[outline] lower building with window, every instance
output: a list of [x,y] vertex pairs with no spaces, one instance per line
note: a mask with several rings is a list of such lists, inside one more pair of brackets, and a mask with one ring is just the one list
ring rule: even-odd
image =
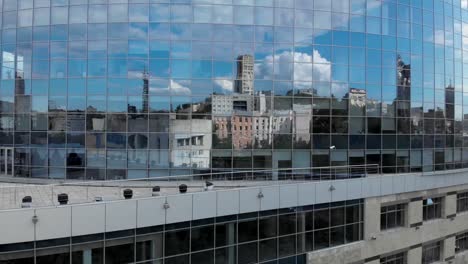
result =
[[256,263],[260,262],[305,263],[306,253],[312,251],[350,243],[362,240],[362,230],[363,226],[362,215],[363,208],[362,199],[344,202],[330,203],[300,207],[294,207],[215,217],[169,224],[151,226],[114,231],[52,239],[37,240],[33,243],[18,243],[0,246],[0,263],[46,263],[67,263],[71,259],[72,263],[131,263],[135,262],[150,263],[195,263],[203,264],[215,263]]
[[[84,264],[142,263],[171,264],[250,264],[258,263],[293,264],[314,264],[318,263],[339,264],[424,264],[448,262],[459,264],[467,263],[468,213],[457,210],[461,195],[468,191],[468,185],[464,172],[457,175],[408,175],[402,183],[401,177],[388,175],[338,180],[317,181],[309,179],[280,181],[215,180],[208,182],[199,178],[176,177],[169,181],[161,179],[150,182],[131,181],[102,183],[98,186],[93,183],[41,185],[0,185],[0,191],[3,198],[0,207],[0,264],[36,264],[61,263]],[[433,188],[421,190],[422,180],[434,180]],[[452,176],[452,182],[448,185],[447,178]]]
[[464,232],[459,234],[456,236],[456,244],[455,251],[458,253],[460,253],[468,250],[468,232]]
[[402,227],[405,225],[406,205],[404,204],[397,204],[393,205],[390,205],[382,206],[381,211],[381,215],[380,219],[381,223],[381,230],[385,230],[393,228]]
[[405,252],[402,252],[398,253],[385,256],[380,258],[380,264],[407,264],[407,253]]
[[468,211],[468,192],[463,192],[465,193],[461,193],[457,194],[457,213],[459,213]]
[[443,247],[443,243],[440,241],[435,241],[437,242],[428,243],[422,246],[422,264],[426,264],[435,263],[441,261],[442,251]]

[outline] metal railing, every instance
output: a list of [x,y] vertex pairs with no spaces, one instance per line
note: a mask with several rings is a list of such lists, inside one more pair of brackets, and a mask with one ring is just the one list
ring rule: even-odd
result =
[[317,167],[271,169],[265,170],[254,169],[250,170],[240,169],[235,171],[231,170],[202,173],[198,173],[183,175],[177,175],[145,178],[98,181],[77,181],[60,183],[60,185],[77,185],[97,184],[101,186],[117,183],[167,181],[167,182],[180,181],[198,181],[202,180],[215,181],[274,181],[297,180],[302,180],[306,181],[311,180],[316,181],[345,179],[366,177],[370,174],[380,174],[380,168],[378,164],[372,164],[368,165],[351,165],[339,166]]
[[275,185],[296,182],[311,181],[339,180],[366,177],[371,174],[380,174],[378,164],[371,165],[357,165],[326,167],[292,168],[288,169],[255,170],[221,171],[208,173],[147,178],[104,181],[70,181],[48,184],[19,184],[11,186],[0,186],[0,210],[21,208],[23,196],[32,196],[32,207],[40,207],[55,206],[59,204],[57,200],[57,195],[63,193],[68,194],[70,204],[77,204],[94,202],[98,200],[111,201],[124,199],[122,194],[124,189],[131,188],[135,197],[151,197],[153,186],[160,186],[162,196],[179,193],[178,186],[183,183],[189,186],[189,192],[203,191],[206,181],[213,182],[217,189],[229,189],[246,187]]

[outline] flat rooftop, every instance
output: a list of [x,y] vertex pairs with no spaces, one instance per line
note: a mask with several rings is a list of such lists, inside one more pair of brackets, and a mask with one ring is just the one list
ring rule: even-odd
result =
[[[70,204],[82,204],[96,202],[97,198],[107,201],[116,201],[125,199],[122,192],[126,189],[132,189],[134,198],[141,198],[152,197],[154,185],[160,187],[159,196],[177,195],[181,184],[187,185],[187,193],[201,192],[205,191],[206,179],[214,185],[212,190],[220,190],[277,185],[292,183],[316,181],[367,177],[368,168],[354,166],[338,167],[329,168],[304,168],[283,170],[231,172],[216,174],[209,174],[174,176],[129,180],[103,181],[96,181],[88,182],[76,180],[65,180],[22,178],[8,177],[0,175],[0,210],[16,209],[21,208],[23,196],[32,196],[32,207],[51,207],[59,205],[57,198],[58,194],[64,193],[68,194]],[[273,178],[277,179],[278,175],[281,180],[270,180]]]
[[[160,196],[174,195],[179,194],[179,185],[183,184],[187,185],[187,193],[200,192],[204,191],[205,181],[201,180],[197,181],[180,181],[176,182],[158,181],[153,181],[137,182],[137,181],[113,183],[67,183],[63,185],[57,184],[47,184],[43,185],[35,184],[7,183],[0,183],[0,210],[15,209],[21,208],[22,198],[26,196],[31,196],[33,201],[30,207],[46,207],[59,205],[57,199],[57,195],[63,193],[68,194],[69,200],[69,204],[80,204],[96,202],[97,197],[102,198],[103,201],[114,201],[123,200],[123,190],[128,189],[133,189],[133,198],[139,198],[152,197],[153,193],[153,186],[160,186]],[[219,190],[283,184],[298,182],[293,180],[285,181],[209,181],[215,184],[213,190]]]

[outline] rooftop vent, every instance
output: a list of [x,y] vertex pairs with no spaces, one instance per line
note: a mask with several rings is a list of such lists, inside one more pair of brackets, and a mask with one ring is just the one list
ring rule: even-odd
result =
[[69,199],[68,194],[64,193],[60,193],[62,194],[58,194],[57,198],[60,205],[66,205],[68,203]]
[[125,199],[131,199],[133,196],[133,191],[130,189],[126,189],[123,191],[123,195]]
[[152,196],[160,196],[160,186],[154,186],[152,189]]
[[213,190],[214,188],[214,184],[212,182],[206,181],[205,184],[204,190],[207,191]]
[[188,188],[187,185],[183,184],[181,184],[180,186],[179,184],[179,189],[180,193],[186,193]]
[[32,201],[32,197],[30,196],[26,196],[24,197],[23,197],[22,201],[21,208],[30,208],[31,206]]

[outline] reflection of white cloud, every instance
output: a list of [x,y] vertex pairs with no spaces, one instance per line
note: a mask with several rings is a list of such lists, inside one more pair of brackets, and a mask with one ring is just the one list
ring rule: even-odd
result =
[[166,94],[168,93],[165,93],[169,91],[169,87],[165,88],[150,87],[149,90],[152,94]]
[[347,84],[343,83],[332,83],[331,85],[332,95],[337,98],[339,98],[344,97],[347,92],[348,94],[348,88]]
[[[433,39],[435,44],[440,45],[444,45],[453,46],[453,38],[452,34],[443,30],[435,30],[434,39]],[[432,41],[432,39],[427,39],[424,41]],[[447,33],[447,37],[446,35]]]
[[233,90],[233,82],[232,80],[220,79],[219,80],[215,80],[215,84],[219,86],[222,90],[229,92],[232,92]]
[[[188,39],[191,37],[192,31],[181,25],[175,25],[173,24],[168,30],[170,30],[170,34],[171,39],[176,40],[184,39]],[[159,33],[161,31],[155,31]],[[163,28],[163,30],[167,30],[166,29]],[[163,33],[164,35],[166,34],[164,33]]]
[[148,22],[148,11],[145,7],[144,5],[138,6],[140,5],[135,5],[136,8],[133,9],[133,11],[130,16],[129,19],[130,22]]
[[[339,13],[332,13],[331,21],[326,19],[327,22],[323,28],[324,29],[317,29],[317,25],[315,25],[316,29],[314,29],[314,33],[315,37],[325,34],[330,32],[329,28],[337,29],[342,28],[349,28],[350,16]],[[358,5],[351,4],[351,6],[341,6],[343,12],[347,12],[349,7],[353,13],[358,14],[364,14],[367,12],[371,13],[376,10],[380,9],[382,4],[381,1],[373,0],[371,1],[367,1],[367,6],[364,0],[364,5],[362,5],[362,2],[358,2]],[[329,5],[329,1],[317,1],[320,2],[324,2],[322,10],[330,10]],[[385,13],[389,11],[383,10],[381,11]],[[331,26],[327,24],[331,22]],[[322,23],[323,21],[318,20]]]
[[143,78],[143,72],[141,71],[128,71],[128,77],[132,79],[139,79]]
[[313,73],[313,80],[318,81],[327,81],[325,82],[331,81],[331,62],[326,59],[326,58],[322,57],[320,53],[316,50],[314,50],[313,53],[314,62]]
[[[462,39],[462,44],[464,49],[468,49],[468,38],[464,37]],[[466,55],[466,52],[465,53]]]
[[463,23],[460,21],[455,20],[454,23],[454,32],[458,34],[462,34],[462,31],[464,23]]
[[174,95],[190,95],[191,93],[191,92],[190,88],[187,87],[182,85],[182,84],[173,80],[171,80],[170,83],[171,89],[171,93]]
[[[328,59],[322,56],[318,50],[313,50],[312,56],[306,53],[285,51],[276,55],[269,55],[261,62],[255,64],[255,76],[259,79],[272,79],[291,80],[291,75],[295,83],[295,87],[299,89],[309,89],[311,81],[318,82],[332,82],[331,63]],[[347,85],[340,83],[332,83],[331,88],[334,94],[343,96],[347,92]],[[293,60],[295,64],[288,63]]]
[[444,45],[445,41],[445,39],[444,30],[436,30],[435,33],[434,42],[435,44]]
[[223,24],[227,24],[231,23],[232,19],[232,9],[228,8],[230,7],[223,6],[219,6],[213,5],[213,10],[211,14],[213,23]]
[[[285,51],[276,55],[268,55],[262,62],[255,65],[255,76],[260,79],[278,79],[287,80],[291,79],[291,73],[294,81],[320,81],[327,82],[331,81],[331,70],[330,61],[323,57],[321,55],[317,50],[314,50],[312,56],[306,53]],[[291,61],[294,61],[294,67],[292,67]]]
[[463,36],[464,36],[468,35],[468,23],[462,23],[461,28]]
[[461,7],[466,9],[467,7],[468,9],[468,0],[461,0]]
[[[381,5],[381,1],[367,1],[367,11],[374,11],[372,10],[380,8]],[[364,9],[363,11],[365,11]]]
[[149,91],[150,89],[150,93],[155,94],[169,94],[169,93],[173,95],[189,95],[191,94],[191,90],[187,87],[180,83],[171,79],[169,84],[164,86],[160,86],[154,87],[156,86],[150,86]]
[[147,33],[146,29],[142,28],[141,27],[130,24],[129,29],[129,35],[133,37],[133,38],[146,39],[147,37]]

